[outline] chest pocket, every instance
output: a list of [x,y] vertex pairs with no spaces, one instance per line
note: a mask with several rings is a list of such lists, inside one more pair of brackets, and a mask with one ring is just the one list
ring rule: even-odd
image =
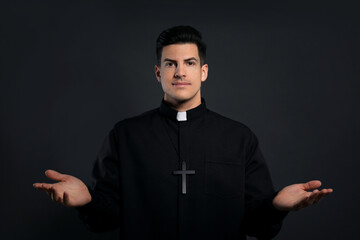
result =
[[223,162],[217,161],[205,161],[205,194],[210,195],[215,195],[222,198],[228,198],[239,197],[243,195],[244,183],[244,176],[243,169],[241,164],[230,159],[230,161]]

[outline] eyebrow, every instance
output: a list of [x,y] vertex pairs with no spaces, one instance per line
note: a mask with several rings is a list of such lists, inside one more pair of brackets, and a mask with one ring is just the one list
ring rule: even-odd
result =
[[[177,61],[172,59],[166,58],[165,57],[164,62],[168,61],[171,62],[176,63]],[[184,61],[189,62],[187,61],[195,60],[197,62],[199,61],[194,57],[190,57],[192,58],[185,59]]]
[[185,61],[189,61],[194,60],[197,62],[199,61],[194,57],[190,57],[192,58],[185,59]]
[[166,58],[165,57],[164,62],[168,61],[171,62],[176,63],[176,61],[168,58]]

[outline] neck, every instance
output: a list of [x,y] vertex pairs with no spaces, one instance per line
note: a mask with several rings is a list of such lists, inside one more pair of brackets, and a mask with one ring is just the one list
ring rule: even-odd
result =
[[178,101],[171,99],[170,99],[165,96],[164,98],[165,102],[167,102],[171,107],[179,112],[184,112],[194,108],[200,105],[201,103],[201,97],[195,98],[197,99],[192,99],[185,101]]

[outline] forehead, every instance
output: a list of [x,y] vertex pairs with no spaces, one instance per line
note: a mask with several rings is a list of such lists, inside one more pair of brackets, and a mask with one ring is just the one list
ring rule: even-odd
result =
[[194,57],[194,58],[199,59],[199,57],[198,48],[196,44],[192,43],[181,43],[179,44],[173,44],[163,47],[162,52],[162,61],[166,58],[177,60],[186,59]]

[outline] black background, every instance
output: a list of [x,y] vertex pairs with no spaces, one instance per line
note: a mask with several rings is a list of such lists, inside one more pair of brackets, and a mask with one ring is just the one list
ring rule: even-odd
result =
[[359,58],[359,15],[356,1],[313,1],[265,2],[255,1],[244,3],[197,1],[101,1],[2,1],[0,6],[1,34],[0,129],[1,239],[117,239],[118,231],[102,234],[89,233],[74,211],[51,202],[45,194],[32,188],[32,182],[47,181],[43,174],[46,169],[54,169],[77,176],[88,183],[94,159],[104,137],[117,121],[159,106],[162,96],[161,86],[157,82],[153,71],[155,60],[155,39],[163,29],[180,24],[188,24],[200,29],[208,46],[209,79],[203,84],[202,93],[206,100],[208,108],[246,124],[258,135],[264,155],[267,159],[277,190],[289,184],[315,179],[323,180],[324,186],[334,188],[334,193],[318,205],[289,214],[277,239],[354,239],[357,235],[360,196],[359,165],[359,81],[360,77]]

